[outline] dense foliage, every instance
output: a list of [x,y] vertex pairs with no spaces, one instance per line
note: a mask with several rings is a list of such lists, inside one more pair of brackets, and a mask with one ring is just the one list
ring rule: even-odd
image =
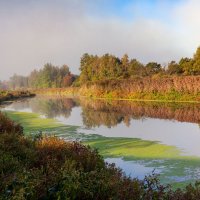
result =
[[80,78],[80,83],[83,83],[89,81],[103,80],[112,79],[121,79],[130,78],[151,76],[156,74],[163,75],[200,75],[200,46],[196,52],[193,58],[182,58],[177,64],[174,60],[170,62],[167,67],[161,65],[161,64],[154,62],[150,62],[145,65],[139,62],[138,60],[134,59],[129,60],[127,53],[121,59],[117,57],[112,55],[106,54],[102,56],[95,56],[87,54],[87,53],[83,55],[81,59],[80,70],[81,71]]
[[92,82],[100,80],[100,81],[104,80],[133,79],[140,77],[150,77],[182,75],[200,75],[200,46],[192,58],[181,58],[178,63],[174,61],[169,62],[167,66],[163,66],[156,62],[150,62],[146,64],[142,63],[136,59],[129,59],[128,55],[126,54],[121,58],[108,54],[101,56],[94,55],[90,55],[86,53],[81,57],[80,64],[80,76],[73,75],[70,71],[68,66],[64,65],[60,67],[55,66],[49,63],[45,64],[43,68],[39,70],[35,70],[31,72],[29,76],[23,76],[14,74],[9,81],[0,82],[0,88],[3,89],[12,88],[10,89],[29,88],[35,88],[39,89],[44,88],[62,88],[72,86],[79,86],[87,82]]
[[67,87],[71,85],[75,79],[75,75],[71,74],[71,73],[68,66],[64,65],[60,67],[54,66],[52,64],[48,63],[40,70],[35,70],[31,72],[29,76],[27,76],[27,77],[14,74],[10,79],[11,80],[7,83],[11,89],[28,88],[56,88]]

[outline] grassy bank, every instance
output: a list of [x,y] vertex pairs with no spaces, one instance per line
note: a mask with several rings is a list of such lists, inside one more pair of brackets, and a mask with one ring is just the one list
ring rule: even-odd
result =
[[200,101],[200,76],[182,76],[180,77],[160,77],[152,78],[154,77],[142,78],[138,78],[127,80],[128,79],[122,80],[110,80],[91,82],[81,86],[79,92],[81,95],[88,96],[95,98],[119,99],[143,100],[150,101],[165,101],[196,102]]
[[11,101],[22,98],[33,97],[35,96],[35,94],[29,91],[10,91],[0,90],[0,105],[3,102],[7,101]]
[[183,76],[179,77],[173,77],[141,78],[118,80],[108,80],[92,82],[89,82],[78,87],[61,88],[41,89],[33,90],[36,94],[58,95],[63,96],[68,95],[79,96],[83,96],[93,98],[113,99],[124,100],[124,99],[138,101],[151,101],[174,102],[200,102],[200,76]]

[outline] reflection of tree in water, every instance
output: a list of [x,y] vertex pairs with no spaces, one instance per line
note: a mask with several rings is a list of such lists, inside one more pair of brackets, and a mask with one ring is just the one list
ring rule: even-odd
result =
[[130,119],[155,118],[161,119],[176,120],[182,122],[200,123],[200,104],[170,103],[146,102],[121,101],[112,101],[96,100],[80,99],[80,103],[83,109],[82,115],[84,124],[88,127],[93,127],[97,126],[104,125],[108,127],[112,127],[122,122],[124,122],[128,127],[130,124]]
[[110,128],[115,126],[120,123],[123,122],[128,126],[129,126],[130,121],[129,117],[121,115],[121,114],[113,112],[112,113],[108,113],[103,111],[96,111],[84,108],[82,113],[83,121],[84,125],[89,128],[98,126],[103,125],[104,125]]
[[30,102],[30,98],[26,99],[23,99],[16,101],[11,104],[11,107],[15,109],[16,110],[23,110],[29,108],[30,103],[28,102]]
[[[117,111],[115,106],[113,106],[113,101],[112,103],[104,101],[92,100],[88,100],[80,99],[80,103],[82,107],[83,113],[82,111],[83,122],[88,128],[104,125],[110,128],[111,127],[113,127],[123,122],[124,123],[128,126],[130,125],[131,115],[128,113],[126,114],[118,110]],[[118,104],[119,107],[122,107],[120,106],[122,105]]]
[[167,103],[145,102],[121,101],[111,101],[88,99],[84,98],[76,99],[67,98],[47,97],[40,97],[13,103],[13,107],[17,110],[29,108],[31,107],[34,112],[39,113],[47,117],[52,118],[60,116],[64,116],[67,119],[70,115],[73,107],[81,105],[82,109],[82,113],[83,123],[89,128],[104,125],[108,127],[113,127],[118,124],[123,123],[129,126],[131,119],[156,118],[161,119],[176,120],[182,122],[188,122],[200,124],[200,104]]
[[71,114],[72,108],[76,106],[76,102],[74,100],[67,98],[68,99],[64,98],[37,98],[30,101],[30,107],[32,108],[33,112],[40,113],[43,115],[44,115],[49,118],[54,118],[59,116],[63,116],[66,118],[68,118]]

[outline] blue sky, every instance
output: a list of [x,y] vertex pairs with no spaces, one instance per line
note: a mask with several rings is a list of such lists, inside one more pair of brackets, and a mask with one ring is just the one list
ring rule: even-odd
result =
[[153,60],[165,65],[172,60],[178,61],[181,57],[192,57],[196,49],[200,44],[200,0],[89,0],[0,0],[0,69],[6,69],[1,71],[0,79],[7,79],[14,73],[26,75],[35,68],[39,69],[47,62],[51,62],[56,65],[68,64],[74,73],[79,73],[79,67],[80,57],[86,52],[101,55],[106,53],[110,53],[120,57],[127,52],[130,58],[135,58],[144,63]]
[[[95,16],[102,17],[108,17],[112,16],[114,17],[121,18],[126,21],[128,20],[128,21],[139,18],[147,18],[165,20],[165,21],[169,20],[169,10],[178,5],[184,2],[184,0],[106,0],[97,0],[90,4],[90,7],[94,9],[95,10],[90,10],[90,14]],[[160,9],[161,5],[164,9]]]

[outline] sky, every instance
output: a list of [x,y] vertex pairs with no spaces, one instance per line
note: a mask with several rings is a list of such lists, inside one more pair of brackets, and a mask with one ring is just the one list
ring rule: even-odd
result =
[[49,62],[57,66],[67,64],[73,73],[79,74],[79,65],[81,56],[85,53],[101,55],[108,53],[121,57],[127,52],[130,58],[135,58],[144,63],[155,61],[165,65],[172,60],[178,61],[182,57],[192,57],[200,43],[200,0],[0,0],[0,80],[6,80],[15,73],[22,75],[27,75],[34,69],[41,69],[45,63]]

